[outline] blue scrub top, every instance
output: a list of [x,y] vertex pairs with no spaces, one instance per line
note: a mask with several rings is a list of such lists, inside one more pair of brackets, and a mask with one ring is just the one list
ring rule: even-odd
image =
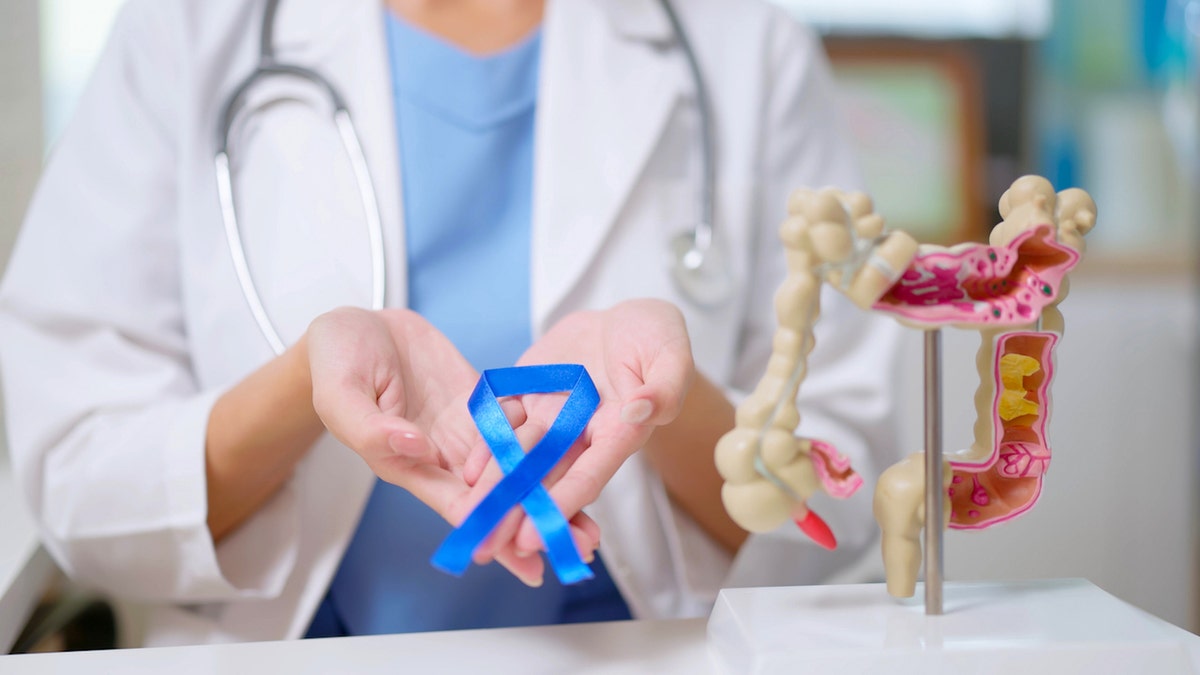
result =
[[[408,269],[409,306],[437,326],[478,370],[512,365],[530,344],[529,269],[534,127],[541,38],[539,31],[499,54],[476,57],[388,13],[386,22],[402,172]],[[359,525],[307,636],[316,637],[514,626],[626,619],[631,615],[598,555],[592,567],[597,578],[564,589],[548,568],[542,588],[529,589],[496,563],[472,567],[459,579],[433,569],[429,558],[452,528],[442,518],[403,489],[378,480]]]

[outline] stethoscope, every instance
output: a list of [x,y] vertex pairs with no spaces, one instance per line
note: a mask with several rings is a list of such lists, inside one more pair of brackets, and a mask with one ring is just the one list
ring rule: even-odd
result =
[[[229,155],[230,130],[249,89],[261,81],[274,76],[287,76],[306,80],[325,92],[332,105],[332,118],[350,162],[367,223],[372,265],[372,309],[383,308],[386,277],[381,218],[375,191],[359,137],[343,98],[331,82],[312,69],[293,64],[280,63],[274,58],[273,31],[279,0],[266,0],[261,27],[259,60],[255,69],[237,85],[222,106],[217,128],[217,150],[214,160],[220,206],[228,246],[242,293],[262,334],[276,354],[283,353],[285,345],[265,309],[249,269],[237,216]],[[694,83],[700,124],[702,177],[701,219],[692,229],[673,236],[669,243],[672,278],[678,289],[699,307],[715,307],[727,301],[732,291],[732,282],[726,265],[713,245],[715,209],[715,169],[712,118],[706,87],[690,42],[669,0],[658,0],[683,51]]]

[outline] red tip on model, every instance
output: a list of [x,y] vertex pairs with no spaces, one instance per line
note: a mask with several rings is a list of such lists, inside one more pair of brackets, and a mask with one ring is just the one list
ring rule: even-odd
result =
[[802,518],[795,521],[799,528],[817,544],[829,550],[834,550],[837,546],[836,538],[827,524],[813,510],[808,510],[806,515]]

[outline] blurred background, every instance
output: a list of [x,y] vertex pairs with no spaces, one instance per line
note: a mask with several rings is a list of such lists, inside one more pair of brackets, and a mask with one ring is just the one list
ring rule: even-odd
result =
[[[1094,196],[1101,216],[1065,303],[1067,334],[1058,351],[1050,440],[1055,455],[1040,504],[1019,520],[982,533],[950,533],[945,570],[950,580],[1082,577],[1159,617],[1200,632],[1200,448],[1197,438],[1197,311],[1194,261],[1200,197],[1200,73],[1197,68],[1200,0],[774,0],[822,32],[842,89],[843,102],[878,209],[891,223],[933,243],[983,240],[998,217],[996,201],[1014,178],[1030,172],[1048,176],[1057,187],[1082,186]],[[122,0],[3,0],[0,11],[0,264],[6,259],[45,157],[68,119]],[[27,618],[2,613],[53,577],[45,557],[27,548],[32,532],[8,480],[7,459],[0,449],[0,652],[9,647]],[[948,331],[945,337],[946,446],[960,448],[970,442],[978,335]],[[921,336],[913,331],[899,382],[906,449],[921,450]]]

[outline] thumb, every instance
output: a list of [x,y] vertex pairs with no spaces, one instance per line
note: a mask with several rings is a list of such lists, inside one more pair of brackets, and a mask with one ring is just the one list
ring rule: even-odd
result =
[[628,368],[620,368],[613,380],[615,390],[621,402],[620,420],[625,424],[661,426],[674,420],[682,409],[683,402],[693,377],[694,369],[690,348],[682,349],[663,348],[638,372]]
[[374,392],[355,386],[342,386],[331,389],[314,389],[314,407],[325,426],[338,440],[361,456],[367,463],[373,465],[378,462],[399,456],[416,460],[427,457],[431,452],[431,447],[425,434],[420,427],[407,419],[385,412],[379,408]]

